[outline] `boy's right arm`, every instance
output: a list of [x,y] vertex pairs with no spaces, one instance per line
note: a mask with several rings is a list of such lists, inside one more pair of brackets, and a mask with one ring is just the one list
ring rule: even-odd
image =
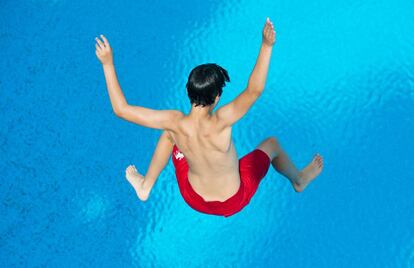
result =
[[263,31],[263,38],[261,48],[254,68],[249,78],[247,88],[231,102],[218,109],[216,113],[219,122],[225,126],[231,126],[241,118],[250,108],[263,91],[265,84],[273,45],[275,41],[275,33],[272,22],[267,18]]

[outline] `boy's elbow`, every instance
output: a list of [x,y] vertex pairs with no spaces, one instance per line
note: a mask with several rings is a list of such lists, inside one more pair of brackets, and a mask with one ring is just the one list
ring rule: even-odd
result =
[[114,116],[121,117],[121,112],[117,110],[113,110],[113,113],[116,115]]
[[256,86],[248,86],[247,91],[249,91],[249,92],[257,97],[259,97],[263,92],[264,87]]
[[122,117],[124,114],[125,107],[119,108],[120,107],[116,108],[113,108],[113,113],[118,117]]
[[251,92],[259,95],[263,92],[264,88],[264,84],[262,83],[257,83],[249,82],[247,86],[247,90]]
[[125,114],[123,110],[115,110],[114,108],[113,112],[115,115],[116,116],[120,118],[124,118]]

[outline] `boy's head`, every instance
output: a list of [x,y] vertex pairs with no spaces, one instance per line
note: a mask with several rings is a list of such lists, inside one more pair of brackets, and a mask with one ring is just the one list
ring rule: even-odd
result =
[[225,83],[230,81],[227,71],[223,68],[216,64],[212,63],[203,64],[196,67],[191,71],[186,86],[188,94],[191,104],[195,104],[195,106],[201,105],[202,107],[207,106],[214,104],[217,96],[220,97],[222,93],[222,89],[225,85]]

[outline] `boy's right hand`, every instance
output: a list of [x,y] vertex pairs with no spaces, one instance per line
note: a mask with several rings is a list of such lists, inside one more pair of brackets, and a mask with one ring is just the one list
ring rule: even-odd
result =
[[271,47],[275,43],[276,35],[273,25],[273,24],[268,17],[266,20],[266,21],[265,25],[263,29],[262,39],[262,43],[266,45]]
[[96,52],[95,52],[97,57],[102,64],[103,65],[110,64],[108,65],[113,64],[113,54],[112,49],[107,39],[102,35],[99,36],[102,38],[103,42],[97,37],[95,38],[96,42],[95,47],[96,45]]

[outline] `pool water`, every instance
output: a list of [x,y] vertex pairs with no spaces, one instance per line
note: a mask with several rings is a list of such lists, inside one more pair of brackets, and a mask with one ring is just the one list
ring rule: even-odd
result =
[[[0,267],[414,267],[414,140],[414,2],[409,0],[345,1],[255,1],[251,0],[207,1],[100,1],[30,0],[32,1],[0,1],[0,166]],[[190,107],[185,88],[187,77],[193,66],[214,61],[228,70],[231,81],[225,88],[219,105],[228,103],[244,89],[259,51],[262,27],[267,15],[273,20],[277,35],[265,92],[250,111],[232,130],[239,158],[250,151],[267,137],[275,135],[298,167],[305,166],[316,152],[323,154],[325,163],[323,173],[302,194],[295,193],[287,180],[273,170],[269,171],[249,205],[239,213],[227,218],[198,213],[190,208],[180,195],[171,161],[158,179],[147,202],[141,203],[125,179],[125,168],[132,163],[144,174],[161,131],[141,127],[117,118],[112,111],[101,66],[95,56],[94,37],[104,33],[112,45],[119,80],[128,103],[158,109],[179,109],[187,113]]]

